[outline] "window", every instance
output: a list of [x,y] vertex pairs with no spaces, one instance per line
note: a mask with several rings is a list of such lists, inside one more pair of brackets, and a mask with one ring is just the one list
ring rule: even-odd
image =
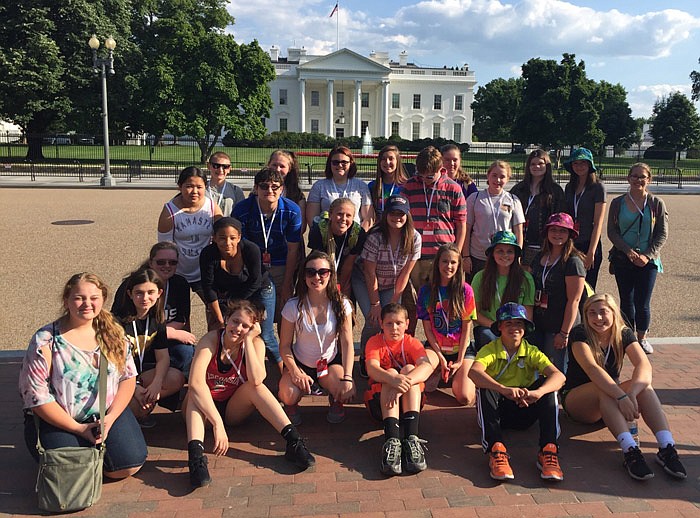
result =
[[413,97],[413,109],[420,109],[421,107],[421,94],[414,94]]
[[344,128],[342,127],[336,127],[335,130],[335,139],[344,138]]
[[319,133],[319,120],[317,119],[311,119],[311,133]]
[[433,139],[436,139],[441,137],[441,125],[438,121],[438,123],[433,123]]
[[420,138],[420,122],[413,122],[412,125],[412,140],[419,140]]
[[279,121],[279,131],[286,132],[288,131],[288,119],[286,118],[280,118]]
[[287,89],[280,89],[279,92],[279,105],[286,105],[288,104],[287,93]]
[[391,105],[392,109],[399,109],[400,107],[400,94],[398,93],[392,93],[392,101]]
[[399,136],[399,122],[397,121],[392,121],[391,124],[391,136]]
[[461,123],[455,123],[454,125],[453,136],[453,140],[459,143],[463,140],[462,139],[461,133],[462,127]]
[[340,91],[336,92],[336,107],[344,108],[344,93],[343,91]]
[[459,111],[463,110],[463,95],[456,95],[455,98],[455,104],[454,108],[457,112],[458,109]]
[[320,96],[319,91],[315,90],[311,90],[311,106],[320,106]]
[[364,108],[369,108],[369,93],[367,92],[362,92],[361,95],[361,107]]
[[442,96],[439,94],[435,94],[434,97],[434,110],[442,110]]
[[369,123],[367,120],[363,120],[362,122],[361,120],[361,136],[365,136],[364,135],[368,127]]

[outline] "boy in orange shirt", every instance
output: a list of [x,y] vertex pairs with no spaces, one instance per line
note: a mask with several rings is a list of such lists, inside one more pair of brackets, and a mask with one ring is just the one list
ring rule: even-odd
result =
[[[381,323],[382,333],[371,337],[366,345],[365,356],[366,367],[370,380],[370,388],[365,394],[365,403],[372,416],[384,423],[385,441],[382,451],[381,472],[386,475],[400,475],[404,470],[410,473],[417,473],[426,469],[427,465],[421,444],[426,442],[418,437],[419,414],[421,406],[424,382],[434,371],[421,342],[406,333],[409,322],[407,309],[398,303],[391,303],[383,307],[381,314]],[[400,440],[400,428],[399,423],[400,411],[404,440]]]

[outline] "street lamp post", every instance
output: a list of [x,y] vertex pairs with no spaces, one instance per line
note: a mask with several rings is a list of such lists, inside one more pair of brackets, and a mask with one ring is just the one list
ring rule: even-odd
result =
[[116,180],[112,177],[110,169],[109,144],[108,116],[107,95],[107,70],[110,74],[114,74],[113,59],[113,51],[116,46],[116,41],[110,36],[105,40],[104,45],[108,52],[107,58],[98,58],[97,53],[100,46],[100,42],[97,37],[93,34],[88,43],[93,52],[93,67],[96,74],[101,71],[102,91],[102,111],[103,129],[104,151],[104,173],[100,181],[100,186],[111,187],[116,185]]

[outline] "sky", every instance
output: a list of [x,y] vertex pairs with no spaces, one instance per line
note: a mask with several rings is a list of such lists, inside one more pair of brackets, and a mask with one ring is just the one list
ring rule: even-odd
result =
[[[577,61],[584,60],[588,78],[622,85],[628,92],[628,101],[634,117],[650,117],[655,100],[677,90],[690,97],[690,71],[700,70],[700,0],[631,0],[627,1],[575,0],[568,2],[560,0],[427,0],[415,2],[408,0],[339,0],[339,48],[348,48],[364,56],[373,51],[386,51],[395,62],[402,50],[408,51],[408,60],[422,66],[460,66],[467,64],[476,74],[477,88],[494,79],[520,76],[522,64],[533,58],[561,60],[563,53],[575,54]],[[266,52],[274,45],[281,49],[281,56],[286,56],[288,47],[305,47],[308,54],[326,54],[336,50],[336,15],[329,17],[336,0],[229,0],[228,10],[235,18],[235,24],[228,29],[241,44],[256,39]]]

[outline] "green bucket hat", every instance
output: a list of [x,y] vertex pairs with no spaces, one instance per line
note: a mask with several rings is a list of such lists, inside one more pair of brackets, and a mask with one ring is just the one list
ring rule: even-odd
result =
[[490,246],[486,249],[485,253],[488,257],[491,254],[496,245],[501,244],[506,244],[515,247],[516,258],[521,255],[521,248],[518,243],[515,234],[507,230],[503,230],[495,233],[491,240]]
[[574,161],[581,160],[585,160],[589,162],[590,166],[590,172],[596,172],[597,170],[594,164],[592,152],[586,148],[581,147],[574,150],[564,164],[565,169],[569,172],[573,174],[572,164]]

